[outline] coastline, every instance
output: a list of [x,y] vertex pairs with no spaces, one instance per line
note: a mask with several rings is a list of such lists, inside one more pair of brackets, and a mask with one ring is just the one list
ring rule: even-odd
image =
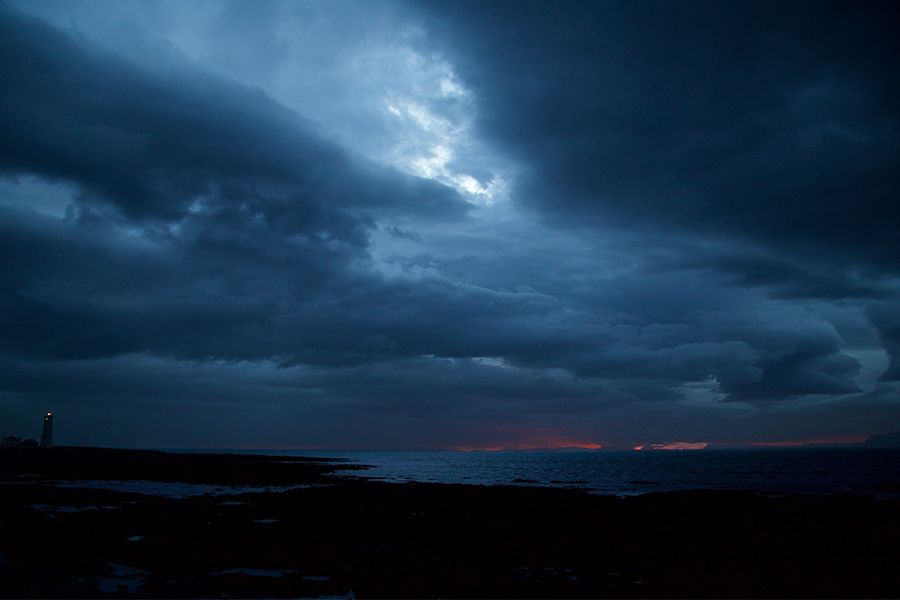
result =
[[[309,598],[494,597],[498,598],[653,597],[893,597],[900,586],[896,540],[900,531],[900,498],[871,495],[776,495],[752,491],[696,490],[622,497],[561,488],[382,482],[360,478],[359,466],[327,459],[269,455],[181,454],[139,450],[56,448],[0,453],[0,593],[4,597],[228,597]],[[118,480],[212,486],[202,494],[165,496],[75,486],[80,482]]]

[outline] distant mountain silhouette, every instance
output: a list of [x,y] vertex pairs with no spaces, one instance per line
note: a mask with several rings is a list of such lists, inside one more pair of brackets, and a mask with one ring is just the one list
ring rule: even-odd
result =
[[893,432],[885,434],[871,436],[864,442],[861,445],[868,448],[900,448],[900,432]]

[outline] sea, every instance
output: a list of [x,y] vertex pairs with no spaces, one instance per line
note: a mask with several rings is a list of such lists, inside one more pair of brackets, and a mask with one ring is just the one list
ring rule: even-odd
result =
[[226,452],[342,459],[366,469],[340,472],[340,476],[355,476],[390,482],[421,482],[457,484],[539,486],[585,489],[593,493],[624,495],[697,489],[755,490],[772,493],[832,494],[839,493],[875,493],[894,496],[900,492],[900,449],[780,448],[776,449],[729,449],[628,451],[602,450],[586,451],[353,451],[347,452],[296,450],[218,450]]

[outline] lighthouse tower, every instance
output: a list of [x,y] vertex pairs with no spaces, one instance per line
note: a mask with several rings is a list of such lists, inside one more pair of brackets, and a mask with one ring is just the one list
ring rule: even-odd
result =
[[52,413],[48,412],[44,418],[43,428],[41,438],[41,447],[49,448],[52,447],[52,434],[53,418]]

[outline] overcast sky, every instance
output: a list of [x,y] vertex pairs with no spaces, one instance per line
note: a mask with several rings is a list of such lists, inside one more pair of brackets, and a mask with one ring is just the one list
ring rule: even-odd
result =
[[900,429],[900,59],[894,6],[886,2],[582,2],[184,1],[8,1],[0,6],[0,419],[1,433],[38,437],[44,412],[53,411],[57,444],[183,448],[515,448],[600,444],[607,448],[678,442],[734,444],[853,440]]

